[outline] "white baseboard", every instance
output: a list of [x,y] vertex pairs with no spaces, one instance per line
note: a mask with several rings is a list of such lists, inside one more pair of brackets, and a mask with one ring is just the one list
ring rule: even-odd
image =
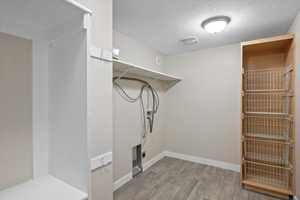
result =
[[115,191],[121,187],[132,179],[132,174],[131,172],[126,175],[122,177],[116,181],[114,183],[114,188],[113,186],[114,191]]
[[203,164],[220,168],[234,171],[239,172],[240,172],[240,165],[229,163],[221,161],[213,160],[200,157],[198,157],[182,154],[171,152],[165,151],[164,154],[164,156],[175,158],[192,162]]
[[[165,157],[170,157],[174,158],[188,161],[203,164],[212,166],[233,171],[240,172],[240,165],[238,165],[221,161],[214,160],[198,157],[182,154],[166,151],[164,151],[153,158],[147,162],[143,164],[143,169],[146,170],[160,160]],[[114,191],[121,187],[132,179],[132,174],[131,172],[114,182]]]
[[159,154],[147,162],[143,164],[143,170],[147,170],[149,168],[153,165],[160,160],[165,157],[164,152],[163,152]]

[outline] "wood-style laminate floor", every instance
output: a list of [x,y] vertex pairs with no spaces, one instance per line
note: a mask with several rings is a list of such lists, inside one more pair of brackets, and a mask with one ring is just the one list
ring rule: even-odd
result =
[[274,198],[245,190],[241,188],[239,180],[239,173],[210,166],[190,162],[167,157],[166,157],[159,161],[143,173],[126,184],[114,192],[114,200],[274,200],[277,198]]

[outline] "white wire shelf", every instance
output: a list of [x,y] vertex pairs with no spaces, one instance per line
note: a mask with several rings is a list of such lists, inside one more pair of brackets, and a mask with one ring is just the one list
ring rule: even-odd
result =
[[288,142],[274,141],[259,139],[261,140],[246,138],[243,142],[243,149],[245,153],[244,155],[246,160],[255,160],[257,161],[270,163],[283,166],[288,166],[289,164],[289,149],[291,148],[291,144]]
[[286,137],[284,136],[280,136],[273,134],[253,133],[245,133],[245,136],[252,137],[269,139],[285,140],[286,140]]
[[286,166],[288,162],[284,160],[279,156],[271,155],[267,154],[263,154],[257,153],[249,152],[245,154],[245,158],[249,160],[256,160],[262,162],[270,162],[271,159],[272,163],[281,164],[285,164]]
[[249,69],[245,70],[244,77],[244,90],[247,92],[279,92],[288,91],[290,87],[290,83],[291,77],[290,73],[293,69],[291,65],[287,67],[276,68],[258,69]]
[[277,115],[275,116],[279,115],[277,116],[282,115],[289,115],[289,113],[283,112],[245,112],[245,114],[261,115]]
[[264,184],[268,185],[274,188],[274,190],[283,190],[287,193],[291,193],[289,181],[290,181],[291,173],[291,169],[287,167],[274,166],[250,161],[244,161],[243,164],[244,171],[246,172],[245,175],[243,183],[246,184],[250,183],[251,185],[251,181],[254,185],[258,185],[254,183]]
[[127,74],[154,79],[162,81],[170,82],[174,82],[176,83],[182,80],[182,78],[177,77],[173,75],[153,70],[130,63],[120,60],[113,60],[113,70],[114,74],[118,74],[118,76],[123,76]]
[[290,98],[294,95],[291,93],[245,93],[243,98],[244,112],[248,114],[256,114],[275,115],[287,115],[290,111]]
[[243,119],[243,132],[245,136],[250,137],[281,140],[288,140],[290,137],[290,132],[292,117],[288,116],[253,116],[245,115]]
[[286,89],[255,89],[257,90],[254,89],[250,90],[252,89],[248,90],[250,89],[244,91],[247,92],[258,92],[256,93],[263,92],[284,92],[288,90]]

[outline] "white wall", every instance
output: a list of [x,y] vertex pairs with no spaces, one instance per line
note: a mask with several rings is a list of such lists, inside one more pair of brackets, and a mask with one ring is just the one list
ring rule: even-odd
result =
[[[133,104],[127,102],[114,90],[114,132],[114,180],[117,180],[131,172],[132,166],[132,147],[141,143],[142,122],[142,118],[139,102]],[[114,44],[114,48],[120,49],[120,59],[139,65],[152,69],[162,71],[162,65],[156,65],[156,56],[163,62],[163,57],[160,53],[145,46],[139,42],[118,32],[114,32],[114,36],[113,40]],[[164,150],[164,136],[163,129],[164,119],[163,121],[164,110],[166,106],[164,102],[164,94],[163,85],[159,82],[143,78],[155,87],[159,91],[160,101],[161,101],[158,113],[155,116],[154,131],[148,135],[146,144],[143,148],[146,153],[146,158],[142,160],[145,163],[160,153]],[[122,86],[133,96],[137,96],[139,92],[140,84],[129,82],[131,81],[122,81]]]
[[165,59],[165,66],[167,71],[176,74],[184,79],[168,91],[165,101],[167,102],[166,125],[165,131],[166,135],[166,150],[179,153],[236,164],[240,164],[240,44],[232,45],[198,51],[167,57]]
[[[142,43],[134,39],[116,31],[114,31],[113,34],[113,44],[114,48],[120,49],[120,59],[127,62],[137,64],[137,65],[141,65],[154,70],[162,71],[164,70],[163,65],[164,55],[163,55],[159,52],[152,49],[146,46]],[[157,58],[161,61],[160,65],[155,62]]]
[[300,45],[300,11],[294,21],[290,28],[289,33],[292,33],[296,35],[296,51],[295,55],[297,67],[296,65],[296,119],[295,117],[296,125],[296,173],[296,186],[297,186],[296,190],[298,198],[300,198],[300,135],[299,137],[300,131],[300,106],[299,102],[300,96],[300,49],[299,51]]
[[52,42],[49,46],[49,173],[54,176],[83,191],[88,193],[88,167],[87,137],[86,133],[87,125],[86,112],[87,114],[86,103],[86,73],[86,34],[77,27],[77,31],[67,34]]
[[[139,42],[118,32],[114,32],[114,47],[120,49],[120,58],[123,60],[155,69],[175,74],[183,78],[183,81],[179,83],[169,90],[162,94],[165,104],[163,114],[155,121],[166,125],[165,127],[159,124],[159,128],[163,128],[162,136],[156,133],[152,135],[156,140],[147,144],[153,148],[158,148],[158,152],[164,150],[196,156],[236,164],[240,164],[240,44],[234,44],[221,47],[201,50],[178,55],[165,57],[157,52],[148,48]],[[131,162],[130,158],[131,154],[131,147],[137,143],[140,130],[140,124],[138,123],[140,115],[137,105],[125,103],[115,91],[114,96],[114,164],[114,181],[130,172]],[[300,34],[300,13],[290,29],[291,33]],[[136,86],[127,82],[125,85],[130,94],[136,94],[137,88]],[[300,160],[300,141],[297,136],[296,160]],[[157,66],[154,58],[158,55],[163,61],[163,66]],[[299,166],[296,180],[300,180]],[[297,38],[297,45],[300,45],[299,35]],[[298,124],[297,125],[296,133],[300,132]],[[295,57],[300,57],[298,50]],[[297,192],[299,197],[300,188],[298,187]],[[297,93],[297,98],[300,93],[299,87]],[[299,78],[296,85],[300,85]],[[295,121],[299,121],[299,114]],[[296,109],[300,112],[298,105]]]
[[[132,147],[142,143],[142,139],[141,135],[143,132],[142,115],[139,102],[134,103],[130,103],[124,100],[115,89],[114,92],[114,160],[114,179],[115,181],[122,177],[131,172],[132,168]],[[148,134],[145,145],[144,144],[143,149],[146,153],[146,157],[143,161],[143,163],[148,161],[160,153],[164,150],[163,116],[165,105],[163,97],[164,97],[164,91],[160,83],[156,81],[153,81],[148,79],[142,78],[144,80],[148,81],[158,92],[160,99],[160,106],[158,112],[155,117],[153,132]],[[121,84],[131,96],[138,96],[141,84],[133,82],[127,81],[119,81]],[[147,105],[147,94],[144,95],[145,104]]]
[[[90,59],[90,65],[87,70],[88,88],[88,134],[89,156],[90,158],[108,152],[112,152],[112,139],[113,135],[112,126],[112,65],[110,62],[106,62],[95,59]],[[91,9],[93,13],[92,18],[91,43],[98,47],[110,50],[112,49],[112,0],[76,0],[80,3]],[[113,177],[112,164],[105,167],[97,169],[91,172],[90,180],[91,188],[89,199],[98,200],[113,200]]]
[[33,174],[33,166],[32,145],[33,141],[32,128],[32,42],[33,41],[2,33],[0,33],[0,92],[1,90],[0,118],[0,190],[26,181],[32,178]]
[[41,176],[47,175],[49,171],[49,147],[48,140],[49,142],[48,121],[48,42],[40,39],[34,39],[33,42],[33,159],[33,168],[34,178],[37,178]]

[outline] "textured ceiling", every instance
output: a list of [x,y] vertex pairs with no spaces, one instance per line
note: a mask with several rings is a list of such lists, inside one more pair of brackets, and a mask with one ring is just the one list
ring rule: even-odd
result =
[[[114,29],[126,35],[136,39],[150,47],[159,51],[166,55],[170,55],[199,49],[208,48],[264,37],[277,35],[286,33],[293,20],[300,8],[300,0],[114,0]],[[201,28],[201,23],[204,19],[218,15],[228,15],[232,20],[228,27],[223,32],[213,35],[206,32]],[[190,36],[195,36],[199,37],[199,43],[192,46],[184,46],[178,41]]]

